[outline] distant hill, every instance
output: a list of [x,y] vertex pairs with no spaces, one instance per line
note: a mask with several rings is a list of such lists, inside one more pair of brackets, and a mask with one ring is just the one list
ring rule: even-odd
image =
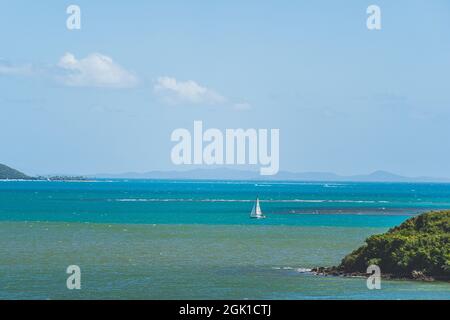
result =
[[450,182],[450,179],[426,177],[406,177],[398,175],[385,171],[378,171],[365,175],[354,175],[344,176],[328,172],[307,172],[299,173],[284,171],[280,171],[277,175],[271,176],[261,176],[258,171],[253,171],[225,168],[217,168],[205,169],[201,168],[183,171],[153,171],[144,173],[132,172],[117,174],[100,174],[80,176],[74,176],[60,175],[31,177],[19,171],[4,165],[0,164],[0,179],[48,180],[65,181],[95,179],[133,179],[166,180],[236,180],[259,181],[296,181],[319,182]]
[[19,171],[2,164],[0,164],[0,179],[32,179],[32,178],[23,173]]
[[210,179],[225,180],[259,180],[300,181],[346,182],[450,182],[450,179],[435,178],[429,177],[406,177],[383,171],[376,171],[370,174],[364,175],[341,176],[334,173],[322,172],[311,172],[297,173],[285,171],[280,171],[277,175],[271,176],[261,176],[258,172],[224,168],[212,169],[197,169],[185,171],[155,171],[144,173],[140,173],[132,172],[120,174],[99,174],[90,176],[94,178],[139,179],[179,179],[206,180]]
[[439,211],[435,212],[429,212],[412,218],[382,234],[372,236],[365,240],[365,244],[345,257],[339,266],[328,268],[316,268],[314,272],[335,275],[358,275],[365,274],[368,266],[373,265],[379,266],[384,277],[405,278],[423,280],[436,280],[450,281],[450,211]]

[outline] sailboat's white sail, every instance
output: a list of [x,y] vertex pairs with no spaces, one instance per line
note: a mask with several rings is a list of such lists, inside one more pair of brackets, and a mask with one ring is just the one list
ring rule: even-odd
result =
[[259,199],[258,197],[250,215],[251,218],[256,218],[260,219],[261,218],[265,218],[265,217],[262,212],[260,206]]

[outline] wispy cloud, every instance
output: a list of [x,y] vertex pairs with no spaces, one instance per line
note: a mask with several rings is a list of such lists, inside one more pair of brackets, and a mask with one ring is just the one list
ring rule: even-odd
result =
[[29,76],[33,74],[34,73],[34,69],[32,65],[31,64],[17,65],[13,64],[10,62],[6,60],[0,58],[0,75],[13,76]]
[[183,82],[171,77],[159,77],[154,87],[154,92],[161,96],[164,101],[170,104],[178,104],[182,103],[197,104],[210,104],[212,105],[225,103],[226,101],[225,97],[213,90],[205,87],[192,80],[185,81]]
[[82,59],[77,59],[72,53],[66,53],[60,60],[57,66],[66,71],[64,75],[58,78],[65,84],[69,86],[84,87],[101,87],[124,88],[134,87],[138,82],[137,77],[132,73],[113,61],[113,59],[105,55],[97,53],[93,53]]
[[14,64],[4,59],[0,59],[0,75],[7,76],[14,76],[27,77],[38,76],[55,80],[68,86],[79,87],[96,87],[119,88],[127,88],[134,87],[138,82],[137,76],[133,73],[127,70],[118,64],[110,57],[99,53],[93,53],[82,59],[78,59],[71,53],[66,53],[60,59],[58,63],[44,66],[29,64]]
[[[13,64],[6,60],[0,58],[0,76],[41,77],[56,81],[70,87],[93,87],[116,88],[130,88],[136,86],[139,81],[138,77],[132,72],[127,70],[108,56],[100,53],[92,53],[83,58],[78,58],[73,54],[69,52],[63,55],[56,64],[51,64],[46,66],[42,66],[30,64]],[[173,77],[164,76],[158,78],[153,87],[154,92],[166,103],[172,105],[184,104],[195,105],[221,105],[239,111],[251,110],[252,106],[247,101],[233,101],[233,99],[228,99],[223,95],[212,89],[200,84],[194,80],[180,81]]]

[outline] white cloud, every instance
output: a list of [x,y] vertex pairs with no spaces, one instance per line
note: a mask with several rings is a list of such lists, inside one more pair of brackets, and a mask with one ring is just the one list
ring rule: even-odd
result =
[[104,87],[123,88],[132,87],[136,85],[138,81],[137,77],[117,64],[109,57],[101,54],[95,53],[89,55],[85,58],[78,60],[72,53],[66,53],[60,60],[56,66],[35,66],[31,64],[18,65],[12,64],[3,59],[0,59],[0,75],[9,76],[14,76],[29,77],[33,76],[50,77],[58,80],[69,86],[90,87]]
[[138,82],[137,77],[133,74],[114,62],[112,58],[98,53],[93,53],[79,60],[72,53],[67,53],[59,60],[58,67],[63,69],[66,73],[60,78],[63,83],[69,86],[86,87],[101,87],[124,88],[134,87]]
[[193,104],[220,104],[225,102],[226,100],[223,96],[212,90],[202,86],[196,82],[191,80],[183,82],[177,80],[177,79],[169,77],[159,77],[154,87],[154,91],[162,97],[164,101],[170,104],[188,103]]

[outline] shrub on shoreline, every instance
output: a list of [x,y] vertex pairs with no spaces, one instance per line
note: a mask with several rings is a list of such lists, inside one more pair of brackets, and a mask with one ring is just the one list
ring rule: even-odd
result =
[[425,213],[407,220],[399,226],[392,228],[386,234],[374,235],[366,239],[366,244],[346,256],[338,267],[331,269],[345,274],[360,273],[365,273],[368,266],[372,264],[378,265],[384,275],[397,278],[405,278],[432,279],[450,281],[450,210]]

